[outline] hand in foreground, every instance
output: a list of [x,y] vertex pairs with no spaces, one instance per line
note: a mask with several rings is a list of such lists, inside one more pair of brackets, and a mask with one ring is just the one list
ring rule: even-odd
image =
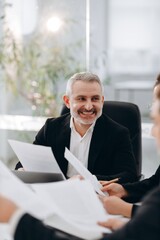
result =
[[18,208],[17,205],[10,200],[1,195],[0,196],[0,222],[5,223],[7,223],[10,219],[14,213]]
[[112,219],[109,219],[105,222],[98,222],[99,225],[110,229],[113,231],[117,230],[118,229],[123,227],[126,223],[127,222],[121,219],[115,218]]
[[112,183],[103,187],[102,188],[101,190],[104,192],[109,192],[107,193],[111,196],[116,196],[120,198],[125,197],[128,195],[127,191],[125,190],[121,184],[116,183]]
[[122,215],[129,218],[131,217],[132,210],[133,204],[128,203],[119,198],[115,196],[108,196],[110,197],[105,197],[101,199],[105,209],[109,214],[118,215]]

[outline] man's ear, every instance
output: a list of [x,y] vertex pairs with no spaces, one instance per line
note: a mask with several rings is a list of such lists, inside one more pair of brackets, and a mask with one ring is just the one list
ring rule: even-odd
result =
[[64,95],[63,98],[64,103],[68,109],[69,107],[70,109],[70,101],[68,96],[66,95]]
[[102,96],[102,101],[104,104],[104,96]]

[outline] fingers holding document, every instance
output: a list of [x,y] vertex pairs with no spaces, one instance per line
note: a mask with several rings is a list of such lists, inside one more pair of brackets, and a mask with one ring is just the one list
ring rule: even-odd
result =
[[125,197],[128,195],[127,191],[125,190],[121,184],[115,183],[110,183],[112,182],[108,183],[110,184],[102,185],[102,189],[100,190],[103,192],[108,192],[109,196],[116,196],[120,198]]
[[98,222],[99,225],[110,229],[113,231],[114,231],[121,228],[122,227],[126,224],[126,221],[118,218],[115,218],[111,219],[106,220],[108,221],[102,222]]
[[126,217],[130,218],[131,216],[131,215],[133,204],[128,203],[119,198],[115,196],[111,196],[107,197],[101,198],[101,200],[105,209],[107,212],[107,213],[115,215],[124,215],[122,216]]

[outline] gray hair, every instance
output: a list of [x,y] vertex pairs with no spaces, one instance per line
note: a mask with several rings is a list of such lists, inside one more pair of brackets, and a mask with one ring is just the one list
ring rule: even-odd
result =
[[71,93],[73,84],[77,81],[90,82],[96,82],[100,85],[102,90],[102,94],[104,94],[104,88],[102,83],[99,77],[96,75],[92,73],[88,72],[78,72],[80,73],[76,73],[68,79],[68,80],[66,88],[66,95],[68,95],[68,97]]

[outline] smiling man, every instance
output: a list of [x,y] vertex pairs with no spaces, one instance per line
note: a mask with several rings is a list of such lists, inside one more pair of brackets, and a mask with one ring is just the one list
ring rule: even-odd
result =
[[[98,76],[89,72],[81,72],[73,75],[67,82],[66,93],[63,97],[63,100],[66,106],[70,109],[70,113],[64,115],[57,118],[52,118],[48,119],[43,127],[38,133],[35,139],[34,144],[50,146],[59,165],[64,174],[68,177],[71,177],[77,174],[75,170],[67,161],[64,157],[65,146],[70,149],[70,150],[92,174],[96,175],[99,180],[109,180],[115,178],[119,178],[121,183],[135,181],[137,177],[136,170],[135,160],[134,158],[128,129],[115,122],[106,115],[102,114],[102,110],[104,101],[104,93],[103,86]],[[19,162],[16,168],[17,169],[21,166]]]

